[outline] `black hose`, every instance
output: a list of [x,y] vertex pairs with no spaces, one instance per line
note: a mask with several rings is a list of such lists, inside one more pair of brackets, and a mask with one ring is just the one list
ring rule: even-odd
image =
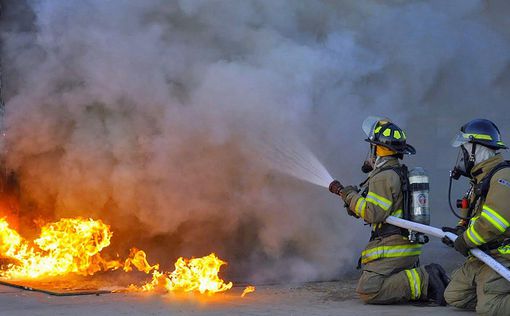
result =
[[451,193],[452,187],[453,177],[450,177],[449,183],[448,196],[448,200],[450,209],[453,214],[458,218],[462,220],[467,220],[469,221],[472,217],[473,216],[466,217],[466,218],[460,215],[455,211],[451,201]]

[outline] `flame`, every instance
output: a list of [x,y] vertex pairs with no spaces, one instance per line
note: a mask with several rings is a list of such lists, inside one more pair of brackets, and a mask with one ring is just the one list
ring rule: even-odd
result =
[[91,275],[96,272],[116,269],[122,266],[119,262],[104,260],[100,255],[101,250],[109,246],[112,235],[108,226],[99,220],[76,218],[65,218],[53,223],[42,226],[40,236],[31,243],[23,239],[14,229],[10,228],[6,220],[3,217],[0,221],[0,246],[1,256],[13,261],[0,271],[0,277],[8,279],[31,279],[46,276],[58,276],[73,273],[84,275]]
[[[203,294],[212,294],[226,291],[232,288],[232,282],[226,283],[218,276],[221,266],[227,263],[221,260],[213,252],[210,255],[199,258],[186,259],[182,257],[178,258],[175,264],[175,269],[172,273],[165,272],[161,272],[157,269],[153,270],[152,280],[141,287],[141,291],[151,291],[164,290],[170,292],[186,292],[197,291]],[[143,271],[151,265],[147,264],[142,270]]]
[[56,222],[47,224],[42,226],[40,236],[32,242],[28,241],[21,237],[19,233],[11,227],[5,218],[0,218],[0,256],[8,262],[0,267],[0,277],[6,279],[33,279],[54,276],[63,276],[73,273],[83,275],[92,275],[99,271],[115,270],[121,268],[126,272],[132,271],[134,266],[137,270],[148,274],[152,273],[152,280],[141,286],[131,285],[128,289],[138,291],[197,292],[208,295],[229,290],[233,286],[232,282],[225,283],[218,275],[221,266],[228,264],[213,253],[207,256],[199,258],[185,259],[181,257],[174,263],[175,270],[169,273],[160,271],[159,264],[149,265],[146,253],[136,248],[132,248],[128,257],[123,263],[117,260],[108,261],[101,257],[100,252],[110,245],[110,240],[113,234],[109,226],[98,220],[79,218],[63,218]]
[[253,286],[248,286],[243,290],[243,294],[242,292],[241,297],[245,297],[246,295],[250,293],[255,292],[255,287]]
[[126,260],[123,269],[126,273],[132,271],[131,265],[135,266],[139,271],[143,271],[147,274],[154,270],[159,270],[159,263],[152,266],[148,263],[146,253],[142,250],[136,248],[132,248],[129,256]]

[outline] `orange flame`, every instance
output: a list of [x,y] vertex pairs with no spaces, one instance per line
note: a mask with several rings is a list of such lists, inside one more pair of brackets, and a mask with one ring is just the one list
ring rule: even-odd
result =
[[57,276],[72,273],[83,275],[91,275],[98,271],[104,271],[121,267],[120,262],[104,260],[100,255],[101,250],[110,245],[111,234],[109,226],[98,220],[78,218],[64,218],[57,222],[44,225],[41,229],[40,237],[34,240],[32,244],[22,238],[16,231],[11,228],[5,219],[0,219],[0,250],[2,256],[15,262],[9,263],[6,268],[0,271],[0,277],[11,279],[31,279],[46,276]]
[[130,289],[140,291],[156,291],[156,290],[189,292],[194,291],[209,294],[227,291],[233,287],[232,282],[225,283],[218,275],[221,267],[226,264],[213,253],[205,257],[188,259],[180,258],[175,262],[175,270],[171,273],[159,271],[159,264],[149,265],[146,253],[142,250],[132,248],[129,257],[122,263],[116,260],[110,261],[103,259],[100,254],[102,250],[110,245],[110,240],[113,234],[108,226],[100,220],[87,219],[79,218],[65,218],[53,223],[42,226],[40,236],[31,243],[23,239],[16,230],[11,228],[5,218],[0,218],[0,256],[9,261],[0,268],[0,277],[6,279],[32,279],[50,276],[62,276],[72,273],[83,275],[91,275],[99,271],[115,270],[122,267],[125,272],[133,271],[133,267],[147,274],[152,273],[152,280],[140,287],[131,284]]
[[154,265],[152,266],[148,263],[146,253],[143,251],[136,248],[132,248],[129,256],[126,260],[123,268],[126,273],[132,271],[131,265],[135,266],[139,271],[143,271],[147,274],[154,270],[159,270],[159,264]]
[[245,297],[246,295],[250,293],[255,292],[255,287],[253,286],[248,286],[243,290],[243,294],[242,292],[241,297]]
[[[210,255],[199,258],[185,259],[180,256],[174,265],[175,269],[172,273],[165,272],[161,272],[156,269],[153,272],[153,276],[152,281],[142,286],[140,290],[145,291],[163,290],[171,292],[177,291],[186,292],[197,291],[203,294],[210,294],[227,291],[233,287],[232,282],[226,283],[218,276],[221,266],[227,264],[212,253]],[[144,271],[149,266],[148,264],[140,271]]]

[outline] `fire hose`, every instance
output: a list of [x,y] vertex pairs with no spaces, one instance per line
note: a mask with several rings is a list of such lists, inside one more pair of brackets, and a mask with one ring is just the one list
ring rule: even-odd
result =
[[[390,215],[386,220],[386,223],[415,232],[417,232],[440,238],[445,237],[453,241],[459,236],[449,232],[443,232],[441,229],[415,222],[398,218]],[[510,282],[510,270],[497,261],[488,254],[477,248],[470,249],[470,253],[475,257],[486,264],[496,272]],[[334,180],[329,187],[330,192],[342,196],[342,191],[344,187],[338,180]]]
[[[452,233],[448,232],[444,232],[438,228],[402,219],[393,216],[389,216],[386,220],[387,223],[402,228],[423,233],[432,236],[440,238],[446,237],[454,242],[458,236]],[[504,266],[488,254],[477,248],[475,248],[470,250],[470,253],[481,261],[483,262],[508,281],[510,282],[510,271]]]

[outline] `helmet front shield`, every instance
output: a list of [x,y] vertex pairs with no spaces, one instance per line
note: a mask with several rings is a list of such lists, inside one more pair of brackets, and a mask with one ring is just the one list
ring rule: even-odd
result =
[[378,122],[391,122],[391,120],[387,118],[383,117],[373,116],[369,116],[364,120],[362,124],[362,128],[367,137],[367,138],[372,140],[375,138],[374,131]]
[[469,134],[464,133],[460,131],[455,135],[451,143],[452,147],[458,148],[459,147],[471,141],[472,138],[471,138]]

